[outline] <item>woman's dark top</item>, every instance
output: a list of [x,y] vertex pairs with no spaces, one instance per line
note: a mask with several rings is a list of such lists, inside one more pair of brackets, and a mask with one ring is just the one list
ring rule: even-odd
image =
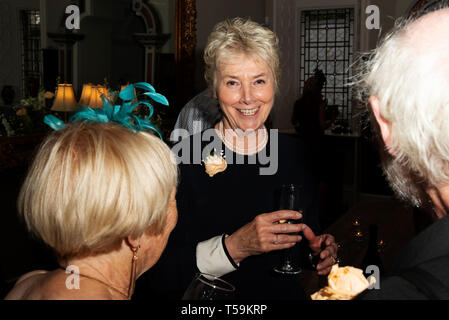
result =
[[[194,135],[182,141],[172,149],[179,158],[188,150],[192,162],[194,153],[209,147],[210,140],[216,142],[216,152],[224,151],[228,165],[226,170],[211,177],[205,172],[205,166],[198,163],[198,156],[195,164],[180,164],[180,181],[177,192],[178,222],[170,237],[166,249],[158,263],[144,275],[137,292],[150,289],[154,298],[180,298],[197,271],[196,262],[196,247],[198,243],[223,234],[231,234],[254,219],[257,215],[278,210],[275,203],[275,190],[284,184],[295,184],[303,186],[302,201],[304,209],[304,221],[315,233],[319,232],[316,208],[315,184],[307,168],[302,144],[297,138],[281,134],[271,134],[266,147],[256,155],[248,157],[239,155],[240,159],[220,141],[214,130],[211,138],[200,142],[203,133]],[[299,280],[299,276],[285,276],[281,277],[273,272],[272,268],[280,262],[280,251],[249,257],[243,260],[237,270],[221,277],[236,286],[235,298],[300,299],[306,298]],[[299,260],[299,249],[304,254],[308,247],[307,242],[296,246]],[[260,169],[271,167],[272,175],[260,175]],[[267,157],[272,161],[267,164]],[[181,143],[184,149],[180,150]]]

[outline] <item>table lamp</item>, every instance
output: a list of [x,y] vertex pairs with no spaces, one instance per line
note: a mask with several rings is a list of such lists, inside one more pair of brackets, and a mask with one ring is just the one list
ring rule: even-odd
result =
[[89,84],[83,84],[82,92],[81,95],[80,99],[79,104],[80,107],[84,107],[88,106],[91,98],[93,89],[92,90],[93,84],[91,83],[87,83]]
[[106,88],[104,86],[98,85],[96,86],[92,86],[92,94],[88,105],[92,108],[101,108],[103,107],[103,103],[101,97],[102,94],[104,94],[106,98],[108,97],[108,93]]
[[67,84],[58,84],[56,95],[51,110],[54,111],[68,112],[76,110],[78,105],[75,99],[73,88],[71,84]]
[[76,101],[72,85],[64,83],[65,84],[59,84],[56,91],[56,95],[53,104],[51,108],[52,111],[63,112],[64,114],[64,121],[68,122],[67,121],[67,113],[78,109],[78,105]]

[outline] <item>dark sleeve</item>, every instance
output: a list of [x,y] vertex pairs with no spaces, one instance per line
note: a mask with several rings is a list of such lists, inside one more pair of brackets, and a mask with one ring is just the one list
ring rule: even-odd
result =
[[280,134],[279,137],[279,158],[280,162],[279,167],[281,180],[283,184],[288,183],[292,183],[302,186],[300,201],[304,209],[303,216],[303,223],[307,224],[314,232],[315,234],[319,234],[321,231],[318,218],[318,194],[317,179],[314,175],[308,155],[309,153],[303,141],[299,138],[295,136]]
[[[318,190],[317,179],[310,168],[311,164],[305,144],[303,143],[301,139],[295,139],[296,153],[290,152],[290,154],[296,154],[291,158],[296,159],[294,165],[298,166],[299,170],[298,172],[302,186],[303,186],[302,200],[305,204],[303,222],[313,230],[314,234],[318,235],[322,232],[318,217]],[[309,257],[311,251],[307,241],[301,241],[301,251],[303,266],[308,269],[315,269]]]
[[418,291],[414,285],[402,278],[397,276],[392,276],[390,277],[381,278],[379,285],[380,289],[368,289],[363,292],[358,296],[357,295],[356,300],[427,300],[426,296],[425,296],[419,291]]
[[307,206],[305,212],[304,222],[309,226],[316,235],[320,234],[322,232],[318,216],[318,180],[313,171],[311,164],[311,160],[308,155],[309,154],[305,145],[302,141],[299,141],[299,155],[300,163],[303,163],[301,173],[303,181],[303,184],[305,188],[304,195],[307,199]]
[[192,212],[194,198],[190,195],[189,181],[188,177],[190,171],[187,165],[180,165],[180,182],[178,186],[176,200],[177,200],[178,216],[177,224],[170,236],[166,247],[158,262],[149,270],[145,274],[146,281],[142,281],[142,286],[146,286],[145,290],[149,290],[151,296],[160,299],[180,299],[187,288],[188,285],[198,271],[196,264],[196,242],[194,238],[196,227],[194,221],[191,216]]
[[[281,162],[279,166],[282,183],[294,183],[302,186],[301,199],[300,201],[303,205],[303,223],[310,227],[315,234],[319,235],[321,232],[318,216],[318,209],[317,180],[314,176],[310,167],[310,162],[307,156],[308,152],[302,140],[297,137],[281,134],[279,136],[279,150]],[[301,251],[301,259],[304,268],[313,269],[309,259],[310,248],[307,241],[301,241],[299,248]]]
[[311,187],[310,194],[313,199],[309,204],[306,210],[307,213],[304,220],[307,225],[311,228],[313,232],[317,235],[321,234],[322,232],[318,217],[318,202],[317,197],[315,193],[317,189],[316,185],[311,183]]
[[[315,235],[321,234],[321,229],[318,218],[318,212],[317,197],[315,196],[315,192],[316,188],[313,179],[309,182],[310,186],[307,196],[308,196],[314,199],[308,202],[308,206],[305,210],[304,223],[311,228]],[[302,241],[301,244],[302,251],[301,249],[302,256],[303,266],[308,269],[314,270],[316,268],[313,264],[317,261],[312,261],[310,255],[312,252],[309,246],[307,241]]]

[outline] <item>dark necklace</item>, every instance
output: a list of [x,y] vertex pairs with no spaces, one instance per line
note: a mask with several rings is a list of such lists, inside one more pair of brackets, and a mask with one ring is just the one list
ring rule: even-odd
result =
[[[129,296],[123,293],[118,289],[106,283],[105,282],[93,277],[79,273],[70,272],[70,274],[72,274],[80,276],[96,281],[113,290],[118,293],[122,296],[129,300]],[[67,269],[60,267],[60,269],[64,270],[67,274]]]

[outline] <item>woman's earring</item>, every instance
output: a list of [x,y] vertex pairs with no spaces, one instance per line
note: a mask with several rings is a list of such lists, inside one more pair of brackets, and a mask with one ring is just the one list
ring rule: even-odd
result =
[[140,247],[140,245],[137,246],[139,247],[132,247],[131,249],[133,252],[132,262],[131,271],[130,284],[128,294],[128,299],[131,299],[131,297],[133,293],[135,288],[136,272],[137,262],[138,258],[137,254]]

